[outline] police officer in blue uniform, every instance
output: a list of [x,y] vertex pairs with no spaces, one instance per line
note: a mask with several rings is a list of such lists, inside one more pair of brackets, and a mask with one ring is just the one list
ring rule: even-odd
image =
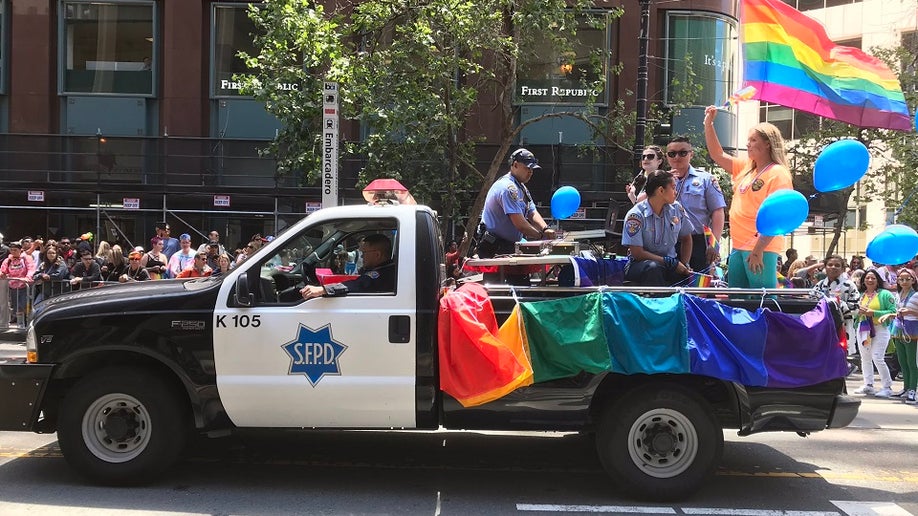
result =
[[396,269],[395,262],[391,259],[392,253],[392,246],[389,238],[381,234],[372,234],[364,238],[362,248],[364,268],[359,272],[359,277],[355,279],[323,286],[307,286],[299,291],[305,300],[325,296],[331,297],[343,296],[349,293],[370,293],[395,292]]
[[[692,252],[692,238],[693,226],[686,214],[685,209],[675,200],[676,194],[674,177],[670,172],[658,170],[649,174],[646,185],[647,198],[630,209],[625,217],[622,244],[629,247],[629,260],[625,269],[625,279],[646,286],[671,286],[682,280],[692,272],[688,262]],[[676,248],[677,242],[680,250],[677,257]]]
[[[482,227],[479,232],[477,253],[480,258],[488,258],[503,254],[514,254],[515,244],[524,237],[528,240],[554,239],[555,233],[538,212],[526,185],[531,178],[534,171],[541,168],[535,156],[527,149],[521,148],[513,152],[509,159],[510,171],[493,183],[487,194],[482,215]],[[504,274],[508,283],[524,285],[528,284],[528,274]],[[485,277],[486,281],[493,278]]]
[[690,163],[694,153],[690,140],[684,136],[677,136],[667,145],[666,154],[673,175],[676,181],[676,199],[685,209],[692,224],[693,251],[689,264],[694,271],[705,271],[717,258],[717,250],[712,246],[708,246],[704,234],[705,226],[709,227],[717,240],[721,238],[724,226],[726,202],[716,178],[709,173],[695,169]]

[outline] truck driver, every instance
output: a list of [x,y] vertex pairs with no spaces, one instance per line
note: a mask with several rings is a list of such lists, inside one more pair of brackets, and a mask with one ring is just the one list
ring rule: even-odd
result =
[[326,296],[332,297],[343,296],[352,293],[364,292],[368,293],[395,292],[395,262],[391,259],[392,253],[392,244],[387,236],[380,234],[370,234],[363,239],[363,268],[359,272],[359,278],[343,282],[321,286],[308,285],[299,291],[305,300]]

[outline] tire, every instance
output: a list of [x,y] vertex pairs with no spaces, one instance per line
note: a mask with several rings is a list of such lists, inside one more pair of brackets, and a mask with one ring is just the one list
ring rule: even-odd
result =
[[605,469],[621,492],[642,499],[665,501],[681,499],[693,493],[711,476],[721,457],[723,446],[723,433],[708,403],[698,395],[676,385],[660,386],[647,385],[631,391],[606,407],[601,417],[596,442],[599,458]]
[[188,401],[182,397],[175,387],[161,377],[147,371],[134,369],[124,370],[107,369],[79,381],[62,402],[58,423],[58,439],[63,454],[68,463],[81,474],[94,482],[109,485],[129,485],[149,482],[178,460],[183,451],[190,428]]

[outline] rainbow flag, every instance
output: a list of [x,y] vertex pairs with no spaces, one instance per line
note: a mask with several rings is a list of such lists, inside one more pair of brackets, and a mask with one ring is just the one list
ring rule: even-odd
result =
[[712,229],[708,226],[704,226],[704,235],[705,241],[707,246],[712,247],[719,253],[719,243],[718,238],[714,237]]
[[742,0],[741,29],[745,62],[745,84],[757,88],[755,98],[863,127],[872,127],[911,131],[912,123],[898,78],[884,63],[856,48],[839,46],[831,41],[822,25],[779,0]]
[[692,272],[691,287],[699,287],[703,288],[711,286],[713,280],[713,276],[696,272]]

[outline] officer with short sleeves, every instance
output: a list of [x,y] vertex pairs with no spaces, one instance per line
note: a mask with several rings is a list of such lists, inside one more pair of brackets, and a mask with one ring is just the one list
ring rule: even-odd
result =
[[318,297],[333,297],[342,296],[352,293],[394,293],[396,285],[396,264],[392,259],[392,244],[387,236],[380,234],[371,234],[364,238],[362,243],[364,266],[359,272],[359,276],[355,279],[333,284],[318,286],[308,285],[300,290],[302,297],[307,300]]
[[[515,253],[515,244],[524,237],[528,240],[554,239],[555,233],[538,212],[526,185],[535,171],[541,169],[535,156],[526,149],[522,148],[513,152],[509,158],[510,168],[509,172],[497,180],[488,191],[482,215],[482,223],[477,236],[478,244],[477,253],[480,258],[490,258],[498,255]],[[505,279],[509,284],[528,285],[528,274],[505,274]],[[495,278],[488,274],[485,278],[486,282]]]
[[676,200],[683,206],[693,226],[693,252],[689,263],[693,270],[704,271],[717,260],[717,250],[706,241],[703,228],[709,227],[717,241],[721,238],[724,226],[726,202],[716,178],[709,173],[694,168],[690,163],[694,153],[690,140],[684,136],[675,136],[667,146],[666,154],[671,170],[676,182]]
[[[649,174],[646,187],[648,197],[631,208],[625,216],[622,244],[629,247],[629,260],[625,269],[625,279],[646,286],[671,286],[683,280],[692,272],[688,264],[693,245],[692,236],[693,226],[684,209],[675,199],[676,193],[674,176],[669,172],[658,170]],[[678,256],[676,252],[677,242],[679,250]]]

